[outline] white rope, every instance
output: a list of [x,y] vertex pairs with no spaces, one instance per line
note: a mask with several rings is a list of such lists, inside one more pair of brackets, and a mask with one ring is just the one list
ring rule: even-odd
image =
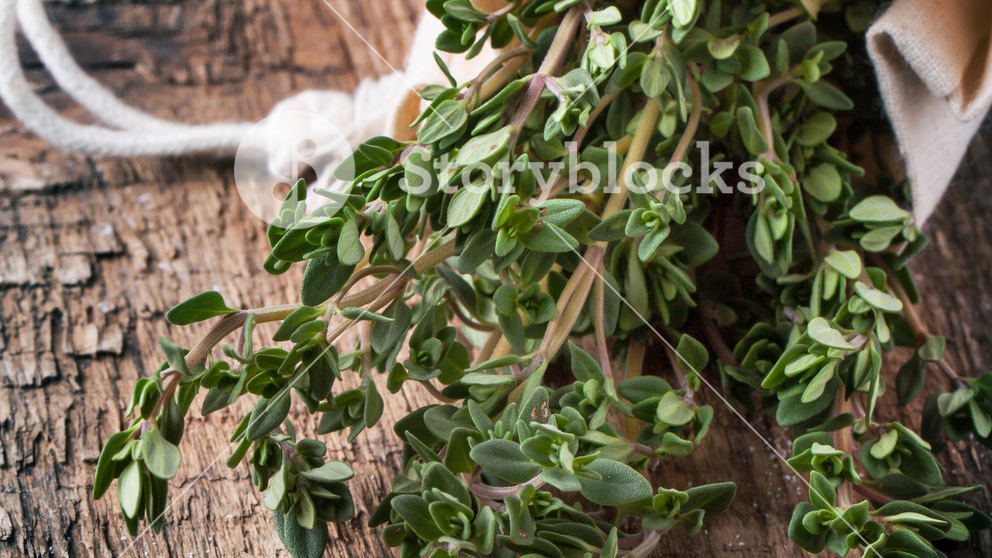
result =
[[[41,0],[15,0],[17,20],[23,33],[46,68],[63,91],[108,125],[123,129],[184,128],[184,125],[157,118],[123,103],[110,91],[86,74],[77,64],[63,41],[48,19]],[[243,123],[225,123],[214,126],[227,126],[234,137],[242,132]]]
[[[255,123],[233,122],[198,125],[177,123],[155,117],[127,105],[89,76],[77,65],[57,31],[51,26],[40,0],[0,0],[0,96],[14,115],[35,134],[62,148],[92,154],[129,157],[144,155],[178,155],[206,152],[230,154],[236,150]],[[388,133],[397,108],[408,89],[403,73],[397,72],[375,80],[363,80],[353,96],[334,91],[305,91],[278,103],[270,113],[271,117],[293,111],[308,111],[329,120],[353,145],[375,135]],[[61,116],[42,101],[26,78],[17,55],[15,33],[16,23],[60,88],[104,123],[119,129],[76,123]],[[322,145],[321,139],[329,133],[315,122],[295,132]],[[270,167],[274,170],[285,166],[272,149]],[[339,142],[330,141],[325,148],[335,150],[348,149]],[[280,118],[268,118],[260,124],[279,125]]]
[[231,128],[193,127],[166,133],[159,129],[152,133],[111,130],[103,127],[82,125],[63,118],[42,102],[26,79],[17,56],[15,37],[15,22],[16,0],[2,0],[0,7],[0,95],[15,116],[34,132],[54,144],[67,149],[97,154],[130,156],[143,155],[174,155],[198,151],[212,151],[230,149],[237,145],[236,135]]

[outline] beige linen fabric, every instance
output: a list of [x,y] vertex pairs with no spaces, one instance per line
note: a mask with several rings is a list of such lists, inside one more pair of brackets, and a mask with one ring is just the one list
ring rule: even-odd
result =
[[914,215],[920,225],[930,216],[948,185],[992,102],[992,70],[990,37],[992,33],[992,0],[896,0],[868,31],[868,49],[877,74],[880,91],[897,138],[911,186]]

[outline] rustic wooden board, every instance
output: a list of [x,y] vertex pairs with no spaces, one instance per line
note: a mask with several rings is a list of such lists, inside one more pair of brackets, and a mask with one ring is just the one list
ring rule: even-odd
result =
[[[0,107],[0,556],[286,556],[243,466],[231,471],[222,462],[229,448],[227,434],[246,407],[202,419],[195,412],[184,441],[184,463],[172,486],[173,504],[162,536],[150,534],[133,543],[119,518],[113,490],[101,502],[90,501],[91,478],[102,440],[120,428],[124,406],[136,378],[149,374],[160,357],[156,339],[163,335],[190,345],[204,328],[173,328],[163,321],[165,309],[203,289],[219,289],[231,303],[251,307],[297,300],[298,271],[270,278],[259,267],[266,251],[263,224],[245,209],[233,185],[229,159],[102,159],[62,153],[31,136]],[[260,0],[237,2],[183,0],[174,2],[51,4],[49,13],[86,69],[133,104],[161,116],[192,122],[261,118],[277,100],[310,87],[351,89],[360,77],[385,73],[390,68],[320,0]],[[973,147],[973,166],[963,172],[929,227],[935,246],[914,266],[930,304],[920,311],[936,331],[948,334],[956,368],[973,373],[992,363],[992,226],[988,188],[992,180],[992,134],[985,134]],[[806,491],[730,412],[718,412],[718,425],[704,447],[690,458],[670,463],[657,478],[673,487],[730,479],[740,484],[739,496],[731,512],[693,539],[674,533],[663,540],[657,556],[796,556],[802,553],[784,536],[791,509]],[[389,555],[364,522],[398,464],[398,440],[382,425],[351,444],[325,436],[333,457],[354,463],[358,518],[332,530],[331,557],[361,557]],[[399,67],[419,11],[417,0],[328,0],[394,66]],[[970,449],[947,456],[953,481],[987,484],[992,476],[988,451]],[[30,77],[48,102],[72,116],[85,118],[40,70],[32,53],[22,48]],[[387,399],[385,426],[427,397],[415,391]],[[955,556],[992,555],[989,534],[980,536],[981,549],[962,546]],[[760,417],[755,425],[778,441],[778,451],[788,451],[780,431]],[[988,490],[974,498],[988,509]],[[939,374],[932,373],[932,385],[943,385]]]

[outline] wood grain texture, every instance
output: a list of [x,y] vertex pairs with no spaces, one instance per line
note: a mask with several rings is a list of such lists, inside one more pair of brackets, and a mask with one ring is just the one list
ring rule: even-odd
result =
[[[203,290],[218,289],[232,305],[252,307],[298,300],[299,271],[272,278],[260,269],[266,250],[263,224],[246,210],[233,185],[230,161],[210,158],[103,160],[59,152],[30,135],[0,106],[0,556],[174,556],[287,556],[243,466],[231,471],[222,463],[229,450],[227,435],[249,404],[202,419],[195,411],[183,445],[184,463],[169,492],[174,500],[162,535],[149,534],[132,544],[119,517],[114,489],[98,503],[88,497],[101,442],[120,428],[132,385],[161,359],[156,339],[163,335],[188,346],[203,333],[204,327],[171,328],[163,313],[176,302]],[[360,77],[380,74],[400,66],[420,8],[418,0],[327,0],[388,60],[388,66],[320,0],[180,1],[50,4],[49,11],[83,67],[130,103],[157,115],[190,122],[261,118],[276,101],[308,87],[352,89]],[[992,363],[992,222],[988,218],[992,135],[986,134],[972,149],[973,166],[963,171],[928,229],[936,242],[914,267],[929,304],[920,311],[937,332],[948,334],[957,369],[977,373]],[[693,539],[674,533],[664,538],[656,556],[800,556],[784,534],[793,507],[806,490],[735,416],[717,406],[717,423],[705,445],[690,458],[667,463],[656,480],[671,487],[734,479],[741,488],[733,509]],[[354,464],[357,519],[333,529],[329,555],[344,558],[390,555],[364,523],[398,465],[398,441],[387,425],[428,398],[416,391],[388,398],[383,421],[352,444],[325,435],[332,457]],[[988,451],[967,449],[945,459],[954,481],[987,485],[992,475]],[[85,119],[42,71],[27,48],[21,51],[31,79],[48,102],[73,117]],[[766,417],[754,422],[785,453],[790,445]],[[992,543],[983,533],[979,549],[963,545],[954,556],[989,556]],[[988,509],[988,490],[973,499]],[[941,387],[942,379],[934,370],[930,384]]]

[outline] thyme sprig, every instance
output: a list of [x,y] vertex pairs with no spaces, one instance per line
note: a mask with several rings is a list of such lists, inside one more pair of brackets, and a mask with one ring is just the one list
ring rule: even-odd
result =
[[[804,550],[870,557],[940,556],[939,540],[961,541],[992,524],[989,516],[959,498],[980,487],[948,487],[935,453],[946,438],[974,437],[992,447],[992,372],[973,379],[954,372],[943,357],[944,339],[929,333],[910,304],[918,298],[906,263],[926,245],[896,181],[868,178],[839,145],[855,145],[863,131],[853,99],[864,97],[863,17],[870,2],[758,0],[515,0],[487,14],[468,0],[427,0],[427,9],[445,24],[436,48],[473,57],[487,43],[503,51],[472,81],[426,87],[414,143],[379,137],[364,142],[336,172],[349,186],[308,215],[304,183],[293,186],[267,233],[271,251],[264,268],[273,275],[305,262],[299,304],[253,309],[229,308],[219,293],[205,292],[172,308],[167,317],[176,326],[216,318],[206,337],[187,351],[163,339],[166,364],[136,384],[124,430],[108,439],[97,466],[93,497],[100,498],[116,477],[124,522],[133,534],[142,516],[160,530],[167,501],[167,481],[178,472],[185,418],[197,394],[205,390],[201,412],[208,415],[248,396],[258,401],[232,434],[231,468],[246,461],[284,544],[297,558],[322,556],[328,537],[327,523],[352,519],[351,466],[325,459],[326,447],[317,439],[299,439],[289,417],[292,398],[320,417],[317,434],[345,433],[351,441],[382,418],[384,401],[374,376],[393,394],[416,382],[439,401],[413,411],[392,426],[403,445],[402,468],[369,521],[402,556],[646,557],[676,526],[692,534],[732,506],[737,487],[725,480],[688,488],[657,486],[649,473],[705,444],[715,411],[695,392],[716,383],[744,409],[766,409],[794,436],[789,464],[809,486],[809,499],[796,506],[788,534]],[[950,376],[956,391],[931,395],[924,408],[922,433],[889,419],[879,397],[893,380],[902,405],[920,395],[927,363],[936,363]],[[916,347],[914,357],[894,375],[884,368],[882,354],[901,344]],[[270,346],[256,346],[254,328],[264,322],[280,322]],[[359,386],[345,390],[338,382],[351,373]],[[358,325],[360,333],[347,345],[343,333]]]

